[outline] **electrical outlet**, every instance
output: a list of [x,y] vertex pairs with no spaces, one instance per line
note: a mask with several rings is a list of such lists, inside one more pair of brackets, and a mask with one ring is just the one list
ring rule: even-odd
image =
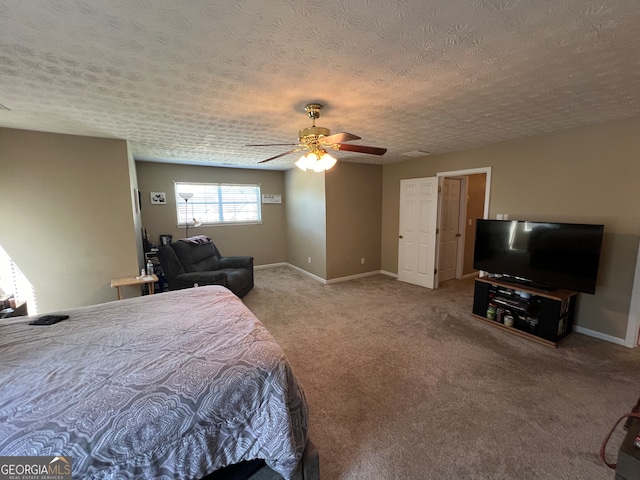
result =
[[365,264],[365,257],[362,257],[360,260],[363,265]]
[[308,257],[308,263],[311,264],[311,257]]

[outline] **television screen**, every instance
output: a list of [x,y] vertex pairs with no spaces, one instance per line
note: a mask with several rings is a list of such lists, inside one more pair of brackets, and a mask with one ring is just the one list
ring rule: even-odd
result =
[[515,280],[533,284],[532,286],[563,288],[591,294],[595,292],[604,226],[600,225],[496,220],[482,220],[477,220],[473,268],[494,274],[507,275]]

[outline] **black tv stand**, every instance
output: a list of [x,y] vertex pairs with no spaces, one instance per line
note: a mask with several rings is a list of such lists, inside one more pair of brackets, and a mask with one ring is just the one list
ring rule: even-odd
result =
[[549,293],[557,290],[557,287],[551,286],[550,285],[537,283],[523,278],[504,275],[502,276],[490,276],[485,278],[487,278],[510,284],[517,286],[521,286],[525,288],[530,289],[542,291]]
[[[545,291],[508,282],[504,278],[482,277],[475,280],[473,308],[473,317],[483,321],[493,326],[546,345],[554,347],[572,333],[577,296],[577,292],[559,289]],[[513,323],[509,326],[503,322],[506,315],[513,317]],[[498,315],[498,309],[502,309],[502,315]]]

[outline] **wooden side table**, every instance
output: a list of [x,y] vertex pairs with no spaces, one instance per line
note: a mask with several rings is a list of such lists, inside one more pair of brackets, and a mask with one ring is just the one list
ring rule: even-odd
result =
[[158,281],[158,278],[155,274],[138,277],[125,277],[111,280],[111,287],[117,288],[118,300],[122,299],[121,287],[128,286],[141,285],[141,289],[144,284],[149,284],[149,294],[154,294],[154,283]]

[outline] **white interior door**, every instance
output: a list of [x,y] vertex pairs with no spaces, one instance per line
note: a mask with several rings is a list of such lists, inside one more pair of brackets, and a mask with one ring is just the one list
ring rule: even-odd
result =
[[437,254],[437,223],[438,201],[438,177],[433,177],[426,178],[410,179],[401,180],[400,191],[400,222],[398,260],[398,280],[430,288],[436,288],[435,261]]
[[441,204],[440,230],[439,239],[440,241],[438,255],[439,259],[438,274],[438,281],[442,282],[456,278],[456,272],[458,252],[458,245],[460,237],[459,225],[460,227],[460,208],[461,179],[451,178],[445,178],[442,185]]

